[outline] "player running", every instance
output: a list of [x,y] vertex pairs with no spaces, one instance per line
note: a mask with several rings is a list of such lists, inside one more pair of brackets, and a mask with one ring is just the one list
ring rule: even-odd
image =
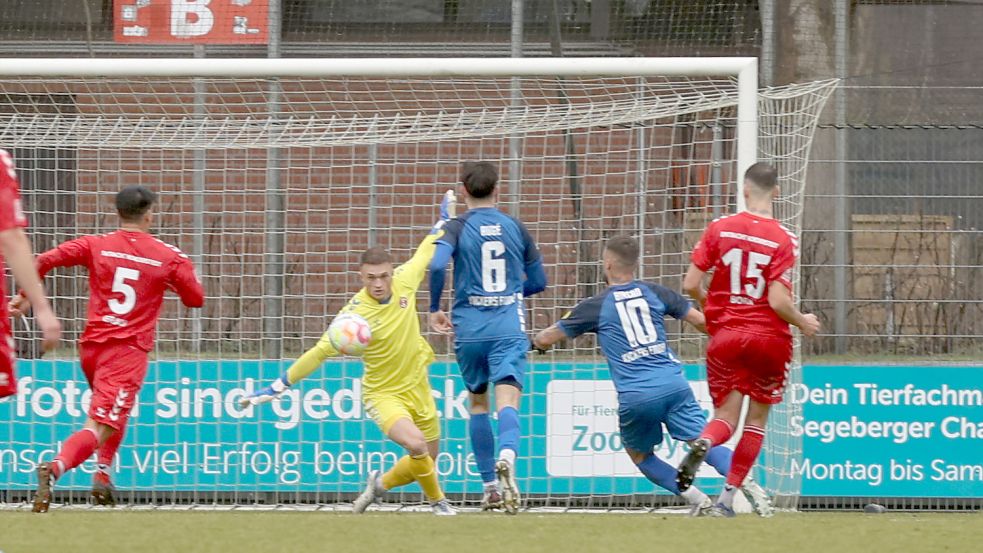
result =
[[[190,259],[177,248],[163,242],[148,233],[152,225],[156,195],[143,186],[129,186],[117,193],[115,201],[120,221],[119,230],[103,235],[84,236],[64,243],[40,255],[37,260],[37,271],[42,279],[54,267],[84,266],[88,269],[90,293],[88,304],[88,319],[79,343],[81,366],[92,391],[91,403],[83,429],[71,435],[53,461],[40,464],[37,470],[39,480],[33,507],[33,512],[47,512],[54,482],[65,473],[84,462],[98,449],[99,471],[95,474],[92,495],[100,504],[113,504],[113,489],[108,470],[123,437],[128,417],[145,377],[148,365],[148,354],[154,347],[156,327],[165,291],[175,291],[187,307],[201,307],[204,302],[204,292]],[[18,317],[30,308],[30,302],[21,295],[11,301],[11,312]]]
[[[522,223],[498,210],[496,206],[498,174],[489,162],[464,163],[461,188],[469,211],[447,223],[430,265],[430,325],[440,333],[454,332],[456,357],[469,394],[470,436],[477,467],[484,485],[482,511],[504,507],[508,514],[516,513],[521,502],[515,476],[515,465],[520,435],[518,408],[523,382],[529,341],[526,335],[524,298],[543,291],[547,284],[541,256],[532,237]],[[454,258],[454,301],[451,321],[440,306],[447,264]],[[495,441],[489,417],[488,382],[494,384],[498,423],[499,455],[495,462]]]
[[[12,156],[5,150],[0,149],[0,254],[0,274],[4,273],[4,259],[9,264],[16,281],[26,294],[37,306],[35,316],[42,332],[42,347],[46,351],[56,346],[61,334],[61,327],[48,302],[41,282],[34,267],[34,258],[31,247],[23,228],[27,226],[27,220],[22,210],[18,180]],[[0,398],[14,395],[17,390],[14,349],[6,301],[6,279],[0,279]]]
[[[684,290],[705,309],[710,339],[707,351],[707,369],[709,388],[715,407],[715,417],[704,429],[679,467],[677,481],[681,490],[688,488],[711,447],[726,442],[736,429],[745,395],[750,398],[742,435],[735,450],[725,486],[710,514],[714,516],[734,517],[733,500],[736,488],[743,481],[758,457],[764,438],[765,426],[771,405],[781,402],[792,356],[791,324],[799,327],[804,335],[813,336],[821,326],[815,314],[802,314],[795,306],[792,295],[792,272],[798,253],[798,238],[773,218],[772,202],[779,194],[776,169],[767,163],[756,163],[745,172],[743,192],[747,208],[738,214],[722,217],[710,223],[692,253],[691,262],[683,283]],[[708,292],[703,289],[703,276],[712,269],[713,273]]]
[[[690,442],[696,439],[707,421],[682,371],[682,366],[666,343],[665,315],[685,321],[705,333],[704,316],[679,294],[659,285],[634,279],[639,257],[639,242],[625,235],[608,240],[602,256],[604,271],[609,287],[599,294],[581,302],[564,318],[536,335],[533,342],[537,349],[545,350],[565,338],[574,338],[588,332],[597,333],[599,345],[607,359],[618,396],[620,433],[627,453],[642,474],[653,483],[685,499],[692,506],[691,515],[703,515],[714,505],[706,494],[692,486],[683,491],[676,485],[676,468],[654,455],[653,449],[663,441],[663,424],[674,439]],[[771,510],[765,491],[750,479],[743,488],[759,515],[770,516]],[[721,475],[726,475],[731,463],[732,451],[718,445],[708,451],[707,460]]]
[[[441,205],[441,218],[408,262],[393,270],[390,254],[383,248],[373,247],[363,253],[359,270],[364,286],[338,314],[356,313],[370,323],[372,338],[364,352],[363,399],[366,410],[387,437],[408,451],[388,472],[371,471],[364,492],[354,501],[353,512],[362,513],[388,490],[417,481],[429,499],[434,515],[456,515],[440,487],[435,462],[439,449],[440,432],[438,414],[428,379],[428,368],[434,359],[434,352],[420,332],[416,295],[434,251],[434,245],[446,220],[452,216],[454,192],[448,191]],[[318,368],[327,358],[339,355],[326,334],[268,387],[253,394],[240,402],[241,407],[269,402]]]

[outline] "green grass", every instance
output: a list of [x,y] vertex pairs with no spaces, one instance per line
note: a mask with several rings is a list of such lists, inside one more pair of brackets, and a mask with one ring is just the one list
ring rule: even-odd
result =
[[0,549],[5,553],[82,551],[159,552],[306,552],[310,551],[439,553],[444,552],[531,552],[568,553],[594,551],[610,553],[637,551],[676,553],[721,552],[748,553],[868,552],[979,551],[983,528],[983,513],[945,513],[864,515],[860,513],[823,513],[781,514],[769,520],[747,515],[734,519],[692,519],[674,515],[642,514],[521,514],[513,518],[500,514],[465,514],[451,518],[419,513],[378,513],[361,516],[327,512],[146,512],[116,510],[99,512],[55,511],[42,516],[26,512],[0,512]]

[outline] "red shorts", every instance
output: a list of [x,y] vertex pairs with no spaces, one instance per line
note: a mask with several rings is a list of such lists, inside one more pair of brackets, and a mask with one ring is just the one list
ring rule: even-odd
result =
[[735,390],[760,403],[774,404],[781,403],[792,356],[792,341],[790,337],[763,334],[725,329],[718,329],[710,339],[707,351],[707,370],[709,390],[715,406],[720,407],[728,395]]
[[105,343],[86,342],[80,345],[81,366],[92,390],[91,403],[88,414],[91,419],[118,430],[123,429],[143,383],[148,366],[148,353],[127,342],[114,341]]
[[0,398],[14,395],[17,391],[17,384],[15,372],[16,358],[14,354],[15,346],[12,337],[8,334],[4,335],[0,333]]

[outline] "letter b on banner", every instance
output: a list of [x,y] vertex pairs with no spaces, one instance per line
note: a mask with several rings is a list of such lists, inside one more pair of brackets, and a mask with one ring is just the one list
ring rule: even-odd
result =
[[177,38],[187,38],[207,35],[214,28],[215,20],[214,13],[208,7],[212,0],[171,0],[170,35]]

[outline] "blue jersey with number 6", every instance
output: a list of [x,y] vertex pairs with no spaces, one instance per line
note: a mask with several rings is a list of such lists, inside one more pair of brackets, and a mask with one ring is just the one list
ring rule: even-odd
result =
[[591,331],[597,334],[600,348],[608,360],[612,379],[622,403],[636,398],[652,398],[664,396],[689,387],[682,372],[682,366],[668,346],[664,323],[664,315],[683,320],[690,308],[690,302],[676,292],[657,284],[637,281],[611,286],[599,294],[580,303],[565,317],[556,324],[570,339]]
[[443,227],[444,235],[437,241],[452,247],[454,295],[452,318],[456,342],[468,342],[513,337],[525,337],[525,309],[523,299],[523,285],[527,268],[540,263],[541,256],[532,237],[522,223],[497,209],[489,207],[473,209],[450,221]]

